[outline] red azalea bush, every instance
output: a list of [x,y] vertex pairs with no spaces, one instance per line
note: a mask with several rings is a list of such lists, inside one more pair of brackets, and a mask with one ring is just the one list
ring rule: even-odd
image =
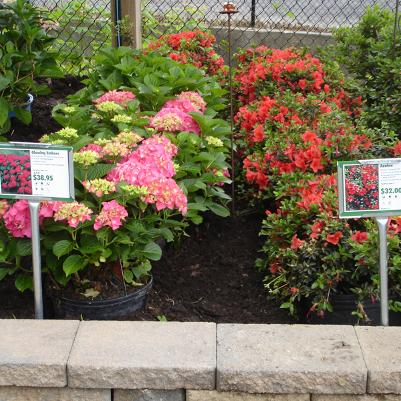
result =
[[295,93],[309,94],[307,93],[325,94],[326,99],[335,103],[350,114],[359,114],[359,107],[361,103],[361,97],[351,98],[343,88],[344,84],[344,77],[337,64],[323,64],[321,60],[302,50],[293,48],[285,49],[274,49],[263,46],[242,51],[237,54],[238,67],[235,77],[239,102],[246,105],[258,99],[262,96],[274,96],[279,92],[289,90]]
[[[338,218],[337,184],[335,175],[296,174],[292,173],[281,177],[275,186],[277,207],[273,212],[267,211],[261,233],[267,239],[263,247],[264,257],[257,260],[257,266],[266,273],[265,286],[270,296],[281,303],[281,307],[287,309],[293,314],[299,311],[299,305],[309,315],[315,312],[319,317],[332,310],[332,299],[337,294],[355,294],[355,313],[360,319],[369,320],[363,306],[366,301],[376,301],[379,297],[378,274],[377,267],[378,255],[377,232],[374,221],[370,219],[346,220]],[[401,296],[401,262],[398,255],[399,251],[401,224],[400,219],[392,219],[389,231],[389,283],[392,295]]]
[[[338,211],[336,160],[352,160],[389,155],[390,147],[396,152],[401,149],[391,134],[384,138],[380,131],[366,130],[361,122],[354,122],[358,111],[354,106],[361,104],[361,98],[354,99],[341,88],[343,78],[333,66],[329,68],[318,59],[295,49],[278,50],[259,48],[239,54],[240,68],[236,75],[240,99],[244,104],[239,110],[235,118],[246,182],[252,187],[252,197],[270,200],[271,210],[267,210],[261,233],[266,239],[263,249],[264,256],[257,261],[257,266],[265,272],[265,285],[270,296],[280,302],[282,307],[295,314],[299,303],[306,304],[310,314],[314,312],[321,316],[332,310],[331,299],[337,293],[356,294],[356,314],[363,319],[368,319],[363,306],[365,299],[375,300],[378,296],[377,263],[377,236],[374,224],[368,220],[339,220]],[[352,171],[355,184],[354,193],[374,195],[373,172],[359,175]],[[391,258],[390,280],[393,293],[400,294],[401,260],[394,254]],[[394,220],[391,229],[390,249],[395,250],[399,244],[399,221]]]
[[186,31],[174,34],[167,34],[162,36],[157,40],[149,44],[149,50],[155,50],[163,56],[167,56],[176,61],[182,64],[191,64],[206,71],[209,75],[226,74],[226,69],[223,58],[216,53],[213,47],[216,40],[213,35],[198,29],[191,31]]
[[265,190],[271,180],[275,181],[275,177],[285,173],[302,172],[331,173],[335,167],[332,162],[336,160],[355,157],[368,150],[372,144],[371,138],[354,127],[346,113],[339,109],[336,104],[327,102],[316,95],[310,95],[294,94],[288,91],[284,94],[280,94],[275,98],[265,97],[247,106],[242,106],[236,116],[236,122],[243,142],[244,156],[244,166],[247,182],[256,184],[259,190]]

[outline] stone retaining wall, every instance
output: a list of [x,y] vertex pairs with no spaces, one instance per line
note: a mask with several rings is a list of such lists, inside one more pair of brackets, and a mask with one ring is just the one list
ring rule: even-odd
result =
[[0,320],[0,401],[310,401],[401,401],[401,328],[287,325],[255,325],[164,322],[100,322],[13,320]]

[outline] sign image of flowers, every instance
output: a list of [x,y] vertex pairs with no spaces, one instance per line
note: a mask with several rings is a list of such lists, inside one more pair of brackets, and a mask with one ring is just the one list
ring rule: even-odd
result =
[[6,152],[8,153],[0,154],[0,170],[1,190],[1,194],[32,194],[31,168],[30,161],[29,151],[25,150],[10,150]]
[[401,214],[401,159],[374,159],[349,162],[338,162],[339,195],[340,217],[369,217],[392,216]]
[[378,184],[378,165],[351,165],[343,167],[345,170],[346,210],[375,210],[379,209]]

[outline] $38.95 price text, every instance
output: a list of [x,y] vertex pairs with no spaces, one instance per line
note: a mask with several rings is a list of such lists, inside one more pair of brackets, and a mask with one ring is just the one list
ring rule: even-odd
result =
[[33,180],[36,181],[53,181],[54,178],[53,175],[45,175],[37,174],[33,174]]

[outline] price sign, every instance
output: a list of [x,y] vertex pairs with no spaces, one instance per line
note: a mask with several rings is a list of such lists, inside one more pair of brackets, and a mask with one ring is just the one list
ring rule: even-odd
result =
[[18,143],[0,144],[0,198],[28,199],[33,200],[62,200],[66,201],[74,199],[73,167],[72,152],[72,148],[65,146],[59,146],[44,144]]
[[401,215],[401,159],[370,159],[372,160],[344,161],[337,163],[338,173],[339,215],[342,218],[374,217],[378,226],[379,240],[379,262],[380,284],[381,322],[383,326],[389,326],[388,277],[387,229],[389,216]]
[[401,215],[401,159],[373,159],[348,162],[338,162],[339,208],[341,218],[364,217],[383,217],[388,216]]

